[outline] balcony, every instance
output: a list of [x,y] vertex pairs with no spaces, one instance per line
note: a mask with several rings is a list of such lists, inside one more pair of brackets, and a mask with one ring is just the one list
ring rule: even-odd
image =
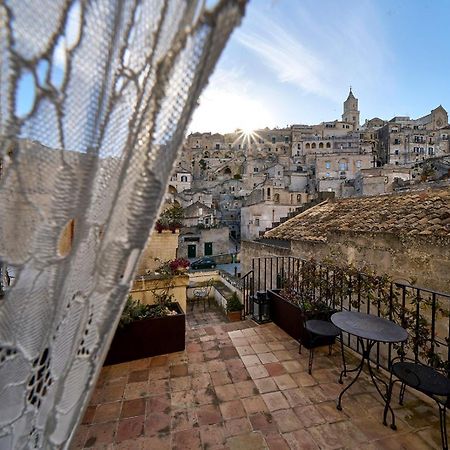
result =
[[[397,432],[382,425],[383,402],[365,374],[343,398],[343,411],[336,410],[336,399],[343,387],[337,382],[341,367],[341,357],[337,343],[330,357],[326,349],[317,348],[312,375],[308,374],[308,352],[298,353],[298,343],[273,323],[258,325],[251,319],[229,324],[218,308],[212,306],[204,312],[202,307],[196,306],[193,313],[188,306],[187,321],[187,339],[185,351],[103,368],[83,421],[78,429],[71,448],[194,449],[225,449],[302,448],[315,449],[330,448],[371,449],[404,448],[413,449],[440,448],[439,419],[437,409],[407,389],[404,407],[392,402],[397,418]],[[252,274],[243,279],[242,287],[248,314],[248,295],[256,289],[269,288],[269,272],[275,280],[294,268],[298,260],[283,258],[270,267],[270,258],[255,260]],[[358,349],[346,348],[346,364],[356,365]],[[346,294],[356,298],[362,294],[354,289]],[[327,277],[322,269],[316,276]],[[356,274],[353,285],[361,275]],[[399,292],[406,292],[406,285]],[[398,400],[398,391],[393,394]]]

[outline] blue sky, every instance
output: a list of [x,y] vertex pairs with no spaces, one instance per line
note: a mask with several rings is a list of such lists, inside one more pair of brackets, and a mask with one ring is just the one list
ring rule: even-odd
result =
[[234,32],[201,99],[190,126],[190,131],[230,132],[239,127],[247,129],[290,125],[296,123],[313,123],[340,118],[343,100],[347,97],[350,84],[359,102],[361,121],[376,116],[387,120],[398,114],[416,117],[426,114],[440,104],[450,110],[450,0],[251,0],[241,27]]

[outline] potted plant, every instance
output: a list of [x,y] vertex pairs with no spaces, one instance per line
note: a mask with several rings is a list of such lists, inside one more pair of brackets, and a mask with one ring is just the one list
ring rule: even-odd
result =
[[[297,340],[304,346],[309,348],[311,339],[311,334],[305,329],[304,325],[307,320],[317,319],[320,320],[330,320],[331,315],[335,312],[338,305],[338,298],[334,295],[331,284],[325,284],[324,278],[319,276],[317,272],[317,265],[314,261],[310,261],[303,264],[296,273],[291,274],[289,278],[284,278],[280,280],[281,288],[269,292],[271,315],[272,320],[292,337]],[[334,343],[334,338],[324,338],[323,345],[328,345]],[[317,337],[315,342],[317,345]]]
[[155,228],[159,234],[164,230],[170,230],[173,234],[178,229],[182,227],[182,223],[184,218],[183,208],[178,205],[174,204],[162,212],[158,220],[155,225]]
[[170,287],[153,292],[157,303],[152,305],[144,304],[137,300],[133,300],[130,294],[128,298],[117,329],[105,361],[105,365],[116,364],[133,360],[185,350],[185,315],[179,304],[175,302],[173,296],[169,291]]
[[240,321],[242,313],[243,305],[239,299],[236,292],[232,292],[234,293],[227,299],[226,310],[227,308],[227,316],[230,322],[233,322]]

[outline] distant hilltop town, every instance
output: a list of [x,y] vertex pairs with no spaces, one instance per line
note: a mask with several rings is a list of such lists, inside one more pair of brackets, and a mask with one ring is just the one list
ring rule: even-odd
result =
[[[224,252],[242,239],[254,239],[286,219],[329,197],[369,196],[416,188],[425,182],[446,183],[450,168],[449,127],[447,111],[440,105],[426,115],[416,119],[398,116],[388,120],[374,118],[361,125],[357,99],[351,89],[343,105],[342,119],[311,125],[294,125],[285,128],[263,129],[248,133],[240,130],[230,134],[193,133],[187,136],[175,170],[170,180],[167,201],[183,207],[184,223],[190,230],[191,236],[180,236],[179,255],[192,257],[205,256],[202,233],[194,229],[208,230],[217,227],[215,235],[223,244],[212,242],[209,246]],[[232,241],[224,243],[228,235]],[[218,231],[225,228],[223,235]]]

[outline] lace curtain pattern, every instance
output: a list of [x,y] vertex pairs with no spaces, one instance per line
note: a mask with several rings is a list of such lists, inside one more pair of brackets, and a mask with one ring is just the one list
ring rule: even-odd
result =
[[157,215],[167,182],[193,108],[229,36],[244,12],[245,0],[221,0],[209,11],[200,0],[3,0],[0,5],[0,260],[14,275],[15,281],[0,300],[0,449],[45,448],[66,448],[77,426],[113,336],[140,255]]

